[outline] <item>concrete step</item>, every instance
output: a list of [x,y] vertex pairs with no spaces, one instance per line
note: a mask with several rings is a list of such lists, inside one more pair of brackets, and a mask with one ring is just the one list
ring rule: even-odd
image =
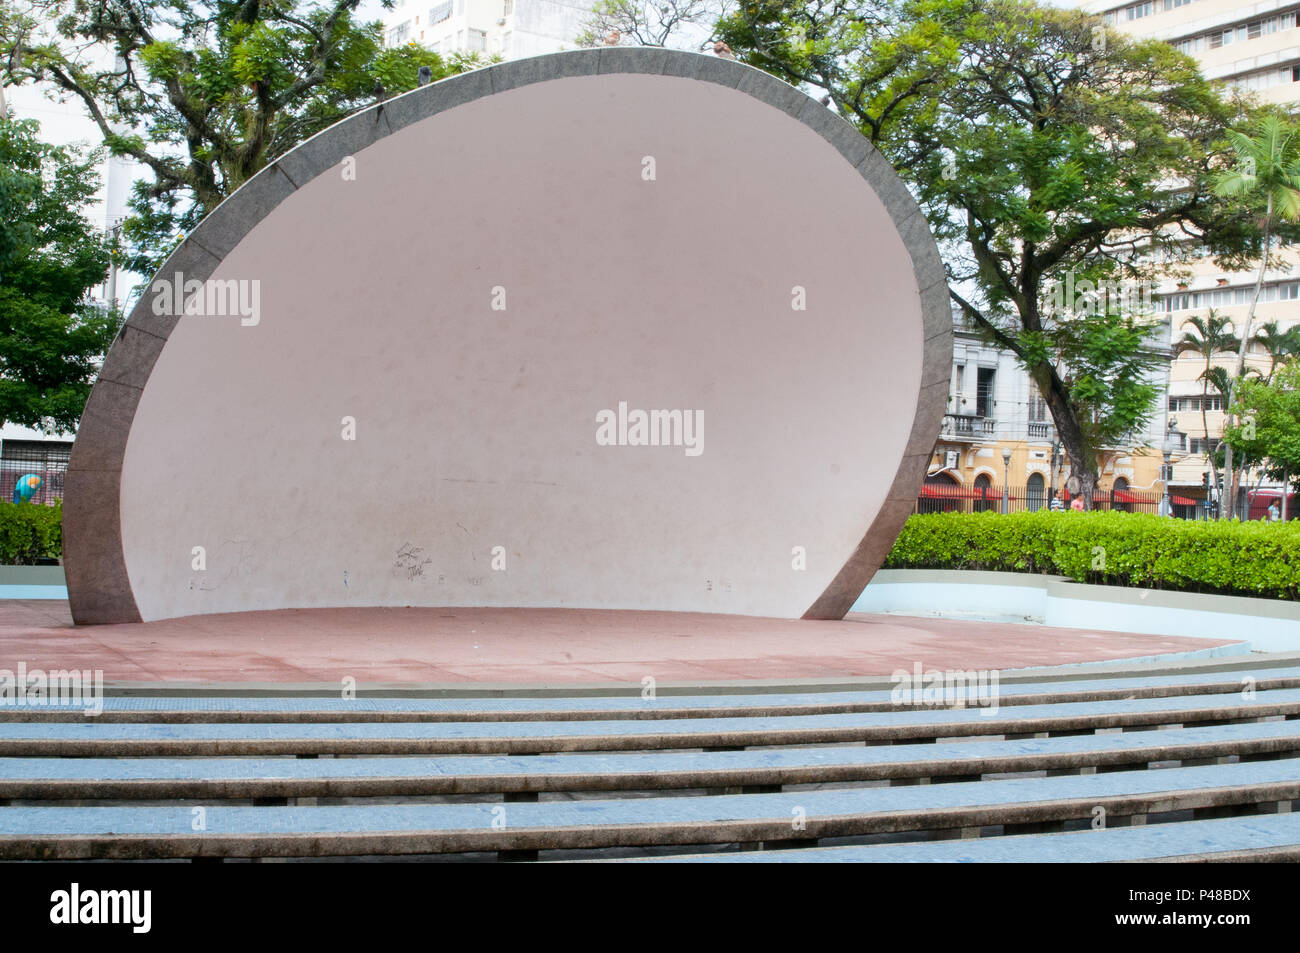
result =
[[1248,698],[1225,694],[1015,706],[1009,708],[921,709],[865,713],[731,718],[662,719],[649,723],[632,720],[513,722],[276,724],[140,724],[37,722],[0,722],[0,757],[45,757],[202,756],[302,754],[526,754],[567,751],[646,750],[844,743],[929,742],[935,738],[1094,731],[1099,728],[1210,724],[1281,716],[1300,717],[1300,689],[1258,691]]
[[1002,773],[1146,767],[1149,763],[1241,757],[1300,755],[1300,720],[1012,741],[977,741],[922,745],[772,749],[728,752],[504,756],[368,757],[323,760],[261,757],[212,759],[130,758],[0,758],[0,799],[73,799],[84,800],[366,797],[734,788],[739,794],[744,788],[821,783],[970,778]]
[[1276,861],[1300,861],[1300,812],[1046,834],[898,844],[759,851],[722,852],[634,859],[641,863],[1082,863],[1161,861],[1193,862]]
[[[640,696],[640,686],[630,686],[627,695],[584,697],[503,697],[481,698],[447,697],[363,697],[359,698],[171,695],[155,696],[111,695],[103,699],[103,711],[95,719],[104,723],[233,723],[553,721],[704,718],[846,713],[903,710],[891,691],[818,691],[739,694]],[[1246,678],[1256,690],[1300,688],[1300,666],[1235,672],[999,683],[996,694],[998,706],[1007,706],[1239,693]],[[82,705],[6,706],[0,706],[0,721],[85,721]],[[967,707],[979,706],[987,691],[963,696]]]
[[1222,810],[1260,805],[1287,811],[1300,795],[1300,759],[986,782],[707,797],[667,797],[563,802],[313,807],[0,807],[0,859],[109,859],[419,854],[494,851],[523,856],[539,850],[721,843],[784,843],[886,832],[972,830],[991,825],[1044,827],[1105,812],[1111,821],[1179,810]]

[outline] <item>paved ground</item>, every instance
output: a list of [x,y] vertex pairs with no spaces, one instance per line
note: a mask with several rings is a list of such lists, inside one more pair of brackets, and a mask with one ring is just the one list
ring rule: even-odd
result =
[[0,668],[102,669],[108,682],[334,682],[350,676],[359,682],[584,684],[639,681],[650,675],[660,682],[884,676],[918,662],[928,669],[1009,669],[1142,657],[1208,649],[1239,640],[1181,638],[1024,625],[856,614],[841,622],[794,621],[702,614],[606,611],[442,608],[294,610],[201,616],[148,623],[74,627],[65,602],[49,600],[0,600]]

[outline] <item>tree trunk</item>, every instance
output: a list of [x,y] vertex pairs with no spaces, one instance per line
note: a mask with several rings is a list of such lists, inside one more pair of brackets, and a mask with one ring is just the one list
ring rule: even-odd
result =
[[1284,476],[1282,484],[1281,515],[1281,520],[1284,524],[1288,519],[1288,502],[1289,484],[1290,476],[1289,472],[1284,472]]
[[[1214,454],[1210,449],[1208,423],[1208,413],[1206,409],[1206,404],[1208,397],[1209,379],[1206,375],[1203,379],[1203,391],[1201,408],[1206,454],[1210,468],[1211,482],[1207,490],[1207,507],[1209,501],[1209,497],[1212,490],[1217,490],[1219,486],[1219,476]],[[1206,370],[1207,375],[1212,366],[1212,355],[1207,357]]]
[[[1252,299],[1241,334],[1234,376],[1229,379],[1228,405],[1225,409],[1225,428],[1235,420],[1230,410],[1235,400],[1236,386],[1244,372],[1246,355],[1249,347],[1251,326],[1261,292],[1268,261],[1271,241],[1271,221],[1273,205],[1271,193],[1267,201],[1264,228],[1263,252]],[[1232,512],[1232,518],[1236,517],[1237,498],[1240,481],[1240,475],[1233,465],[1233,450],[1231,445],[1225,441],[1225,481]],[[1221,508],[1220,519],[1225,518]]]
[[1064,385],[1050,367],[1041,367],[1031,374],[1046,402],[1051,413],[1063,451],[1070,464],[1072,476],[1078,477],[1085,508],[1091,509],[1098,482],[1098,471],[1095,452],[1086,446],[1083,433],[1076,420],[1070,412]]

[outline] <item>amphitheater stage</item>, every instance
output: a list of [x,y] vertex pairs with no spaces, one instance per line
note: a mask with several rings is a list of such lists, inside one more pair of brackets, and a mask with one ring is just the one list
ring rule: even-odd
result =
[[455,686],[638,686],[649,676],[660,686],[744,681],[752,685],[878,677],[913,668],[1007,670],[1124,661],[1190,659],[1247,653],[1250,644],[1239,639],[1186,638],[1017,624],[852,613],[844,621],[805,621],[704,614],[556,609],[414,608],[346,608],[290,610],[200,616],[133,624],[74,627],[66,603],[54,600],[4,600],[0,602],[0,668],[102,670],[106,683],[117,685],[267,684],[273,686],[338,684],[347,677],[362,685]]

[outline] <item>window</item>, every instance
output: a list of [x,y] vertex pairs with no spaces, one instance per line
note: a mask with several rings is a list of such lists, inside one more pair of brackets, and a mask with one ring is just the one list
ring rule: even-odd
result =
[[1026,489],[1026,505],[1028,510],[1035,511],[1042,509],[1045,503],[1045,479],[1041,473],[1032,473],[1028,479]]
[[1125,11],[1125,16],[1126,20],[1130,21],[1146,17],[1152,14],[1153,10],[1153,3],[1149,2],[1142,2],[1129,6]]
[[1048,412],[1046,403],[1037,386],[1031,382],[1031,393],[1029,403],[1029,422],[1046,422],[1048,419]]
[[388,45],[391,47],[398,46],[406,42],[410,36],[410,21],[406,21],[390,30],[388,34]]
[[1204,396],[1169,397],[1168,408],[1170,412],[1189,412],[1200,413],[1203,404],[1205,411],[1221,411],[1223,406],[1223,399],[1221,395],[1213,394]]
[[1121,496],[1128,493],[1129,483],[1124,477],[1117,477],[1114,481],[1111,494],[1111,509],[1116,511],[1127,512],[1130,510],[1131,506],[1130,502]]
[[465,32],[461,30],[457,32],[456,39],[456,47],[459,49],[463,49],[465,45]]
[[513,0],[504,0],[502,17],[508,17],[513,13],[514,5]]
[[16,467],[27,466],[43,469],[47,468],[66,469],[70,457],[72,442],[10,439],[5,439],[0,450],[0,459],[4,464]]
[[977,368],[976,415],[985,418],[993,416],[992,411],[995,404],[993,395],[996,369],[992,368]]
[[446,1],[430,9],[427,22],[432,25],[442,22],[450,18],[452,11],[452,4],[451,0]]
[[487,35],[486,31],[472,29],[468,31],[468,47],[471,51],[482,52],[486,52],[486,45]]
[[[1241,305],[1248,304],[1253,291],[1252,286],[1218,288],[1194,292],[1180,292],[1163,296],[1156,309],[1166,312]],[[1293,300],[1300,300],[1300,281],[1266,283],[1261,290],[1260,303]]]
[[991,479],[988,474],[981,473],[974,480],[974,489],[979,496],[973,500],[972,506],[973,512],[993,512],[1000,506],[1000,499],[994,494]]

